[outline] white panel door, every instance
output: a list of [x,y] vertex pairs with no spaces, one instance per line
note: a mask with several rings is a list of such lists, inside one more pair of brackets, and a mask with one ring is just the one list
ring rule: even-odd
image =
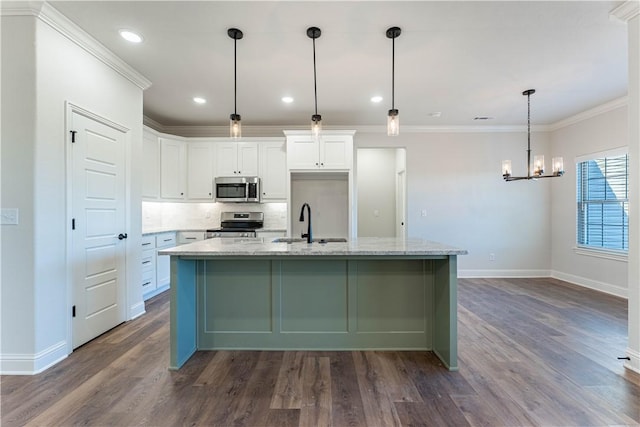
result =
[[125,133],[73,111],[71,127],[75,134],[75,143],[71,144],[72,189],[71,209],[73,221],[71,257],[73,276],[73,304],[75,308],[75,316],[72,321],[73,347],[77,347],[119,324],[125,320],[125,276],[126,240],[118,237],[125,237]]

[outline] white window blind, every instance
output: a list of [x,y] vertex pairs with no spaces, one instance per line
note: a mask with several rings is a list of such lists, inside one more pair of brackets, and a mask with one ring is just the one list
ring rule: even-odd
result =
[[577,242],[578,246],[596,249],[628,251],[628,154],[618,151],[606,153],[588,159],[580,158],[576,165],[577,191]]

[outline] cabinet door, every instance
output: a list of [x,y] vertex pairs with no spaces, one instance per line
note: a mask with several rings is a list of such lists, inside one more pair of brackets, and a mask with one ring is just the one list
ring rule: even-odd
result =
[[187,143],[187,150],[188,165],[187,170],[187,198],[197,200],[211,200],[213,197],[213,144],[208,142],[199,142],[197,143]]
[[287,168],[287,160],[284,142],[266,142],[260,144],[260,170],[262,193],[262,198],[264,201],[275,200],[286,200]]
[[237,167],[238,175],[245,176],[258,176],[258,147],[257,143],[239,142],[237,145]]
[[157,288],[169,285],[170,281],[170,256],[162,255],[157,255],[156,260],[156,278]]
[[320,167],[323,169],[351,169],[352,165],[352,155],[353,145],[351,139],[343,136],[326,135],[322,137],[320,145]]
[[222,177],[238,176],[237,159],[237,149],[236,142],[223,142],[215,144],[215,176]]
[[319,143],[310,136],[306,136],[295,136],[287,137],[287,169],[317,169],[319,166]]
[[160,153],[158,137],[154,134],[146,130],[143,133],[142,158],[142,197],[149,199],[156,199],[160,197]]
[[160,138],[161,170],[161,197],[165,199],[184,199],[185,193],[185,149],[184,145],[181,141],[165,138]]

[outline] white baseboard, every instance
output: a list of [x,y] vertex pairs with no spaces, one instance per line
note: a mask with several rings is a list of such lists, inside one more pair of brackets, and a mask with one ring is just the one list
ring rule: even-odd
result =
[[638,352],[629,348],[627,348],[626,352],[626,356],[630,358],[630,360],[626,362],[625,361],[624,367],[640,374],[640,352]]
[[36,354],[0,354],[0,374],[5,375],[34,375],[40,373],[64,359],[68,356],[67,349],[67,345],[66,341],[62,341]]
[[130,307],[129,319],[127,320],[132,320],[145,314],[145,305],[144,301],[140,301],[142,302],[137,303]]
[[458,270],[458,278],[528,278],[551,277],[550,270],[474,270],[470,269],[468,270]]
[[602,292],[623,298],[628,299],[628,290],[612,284],[596,281],[586,278],[569,274],[556,271],[551,271],[551,277],[584,287]]

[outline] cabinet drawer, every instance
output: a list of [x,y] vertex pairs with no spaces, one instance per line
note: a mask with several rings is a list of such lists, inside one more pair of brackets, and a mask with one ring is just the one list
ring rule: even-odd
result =
[[155,250],[144,250],[142,253],[142,270],[145,271],[150,270],[154,270],[155,268],[155,263],[156,255]]
[[154,249],[156,244],[155,236],[153,235],[143,235],[141,241],[142,250]]
[[163,233],[156,235],[156,247],[159,248],[163,248],[176,246],[176,238],[175,233]]
[[143,294],[155,289],[156,288],[155,283],[155,273],[156,275],[155,268],[154,270],[144,271],[143,270],[142,277],[142,290]]
[[196,241],[204,240],[206,232],[204,231],[184,231],[178,233],[178,243],[183,244],[192,243]]

